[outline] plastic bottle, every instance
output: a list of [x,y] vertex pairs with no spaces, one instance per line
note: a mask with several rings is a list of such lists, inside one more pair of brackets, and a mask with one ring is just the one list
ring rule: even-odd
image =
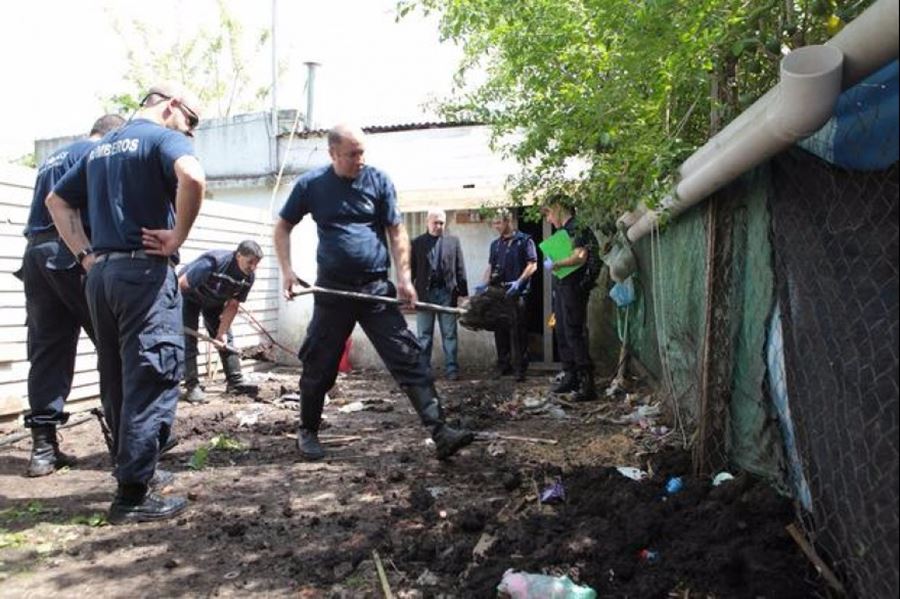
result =
[[505,572],[500,584],[497,588],[498,592],[504,593],[512,599],[596,599],[597,594],[592,588],[575,584],[568,576],[557,577],[519,572],[510,569]]
[[683,480],[679,477],[672,477],[667,481],[665,489],[667,494],[671,495],[677,493],[682,490],[683,486]]

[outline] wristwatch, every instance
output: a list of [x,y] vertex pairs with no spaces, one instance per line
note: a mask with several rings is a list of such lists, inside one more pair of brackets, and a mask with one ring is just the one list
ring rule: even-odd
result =
[[84,258],[94,253],[93,249],[89,244],[75,255],[76,259],[79,265],[83,262]]

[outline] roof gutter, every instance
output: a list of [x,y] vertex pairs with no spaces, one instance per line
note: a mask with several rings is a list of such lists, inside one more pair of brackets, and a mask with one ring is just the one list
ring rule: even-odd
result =
[[680,179],[672,194],[661,201],[660,208],[643,213],[635,222],[631,213],[625,223],[630,225],[627,232],[628,239],[634,243],[652,230],[662,210],[675,217],[754,167],[815,132],[830,119],[841,91],[852,86],[898,56],[900,45],[898,18],[900,14],[900,0],[878,0],[825,45],[811,46],[796,49],[782,59],[780,82],[684,162],[679,169]]

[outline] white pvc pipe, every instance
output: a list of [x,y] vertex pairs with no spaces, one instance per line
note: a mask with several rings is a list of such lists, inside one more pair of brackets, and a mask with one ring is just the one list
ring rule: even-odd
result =
[[[707,149],[701,149],[703,160],[698,162],[676,186],[674,195],[664,200],[659,207],[675,217],[764,160],[782,151],[797,141],[816,131],[830,118],[841,90],[843,55],[837,48],[828,46],[808,46],[792,52],[781,61],[781,82],[774,89],[774,94],[751,113],[751,117],[742,119],[742,123],[728,130],[725,142],[713,140]],[[651,230],[658,217],[654,210],[643,215],[628,231],[628,237],[633,243]]]
[[[678,170],[682,178],[672,195],[661,203],[660,209],[667,210],[674,216],[683,212],[738,176],[817,130],[829,119],[840,90],[848,88],[900,55],[900,26],[897,19],[900,14],[900,0],[878,0],[825,45],[797,49],[782,60],[780,82],[684,162]],[[651,231],[659,216],[658,210],[645,212],[628,230],[628,237],[633,243]],[[822,114],[827,105],[828,113]]]

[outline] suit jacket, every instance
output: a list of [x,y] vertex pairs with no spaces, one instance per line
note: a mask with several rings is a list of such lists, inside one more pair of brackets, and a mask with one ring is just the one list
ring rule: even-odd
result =
[[[443,234],[442,241],[440,268],[446,288],[451,292],[451,305],[455,306],[458,297],[469,296],[464,261],[459,240],[456,236]],[[428,257],[429,247],[428,238],[429,234],[427,232],[413,239],[411,260],[412,279],[418,295],[423,298],[428,288],[432,273],[432,268]]]

